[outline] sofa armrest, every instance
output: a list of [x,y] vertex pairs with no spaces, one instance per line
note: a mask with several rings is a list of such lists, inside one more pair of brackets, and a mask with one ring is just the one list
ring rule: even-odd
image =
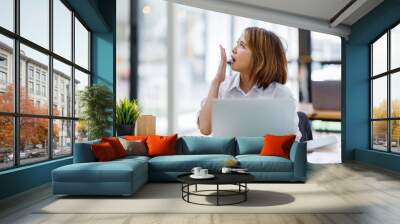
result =
[[307,165],[307,144],[304,142],[294,142],[291,148],[290,153],[290,159],[293,163],[294,170],[293,171],[293,177],[295,181],[305,181],[306,179]]
[[95,140],[93,141],[92,141],[77,143],[74,144],[73,161],[73,163],[78,163],[95,162],[96,160],[91,150],[91,145],[100,143],[100,140]]

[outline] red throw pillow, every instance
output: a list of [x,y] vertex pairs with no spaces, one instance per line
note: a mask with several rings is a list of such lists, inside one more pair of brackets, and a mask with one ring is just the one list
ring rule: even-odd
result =
[[156,135],[148,136],[146,141],[148,149],[148,156],[155,157],[153,156],[170,155],[175,155],[176,153],[176,146],[177,134],[170,136],[158,136]]
[[110,143],[110,144],[114,150],[117,157],[118,158],[125,157],[126,155],[126,151],[123,147],[123,145],[122,145],[117,137],[103,137],[101,140],[101,142],[106,142]]
[[260,155],[265,156],[278,156],[283,157],[289,159],[290,157],[290,149],[294,141],[296,136],[295,135],[279,136],[269,135],[265,135],[264,138],[264,144],[262,149],[260,153]]
[[98,144],[93,144],[91,145],[91,149],[97,161],[107,161],[112,160],[117,158],[117,155],[116,157],[115,152],[111,144],[107,142],[103,142]]

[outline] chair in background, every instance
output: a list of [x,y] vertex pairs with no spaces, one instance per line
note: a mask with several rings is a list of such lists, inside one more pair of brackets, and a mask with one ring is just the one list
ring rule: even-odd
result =
[[313,138],[312,131],[310,122],[307,115],[303,112],[299,111],[297,114],[299,118],[299,122],[298,126],[300,131],[302,135],[301,139],[299,140],[302,142],[310,140],[314,139]]

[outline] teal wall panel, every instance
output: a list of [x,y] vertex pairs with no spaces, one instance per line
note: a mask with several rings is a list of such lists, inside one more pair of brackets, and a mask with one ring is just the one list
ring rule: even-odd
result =
[[400,172],[400,155],[373,150],[361,149],[356,149],[355,152],[355,160],[366,163],[371,165],[376,166],[395,171]]
[[[105,17],[102,13],[98,5],[99,5],[100,0],[66,0],[66,1],[79,15],[84,21],[86,25],[90,27],[91,31],[96,32],[110,32],[112,31],[110,26],[107,22]],[[115,1],[111,0],[110,2],[114,2]]]
[[111,89],[113,89],[114,81],[114,61],[113,57],[114,53],[113,44],[113,33],[93,33],[91,38],[92,42],[92,73],[93,77],[92,79],[93,83],[101,83],[107,85]]
[[[111,91],[115,102],[115,89],[115,72],[114,65],[115,67],[114,57],[115,59],[113,40],[113,33],[93,33],[91,38],[92,42],[92,84],[103,84],[107,86]],[[112,136],[114,133],[114,123],[113,121],[113,125],[109,127],[108,132]],[[114,116],[111,118],[114,122]],[[115,111],[115,108],[112,109]]]
[[342,150],[343,154],[342,155],[344,160],[350,160],[354,159],[354,149],[359,147],[366,148],[368,147],[369,119],[369,103],[368,66],[368,49],[367,45],[352,45],[348,44],[345,49],[346,59],[346,81],[344,86],[346,89],[345,111],[344,118],[345,116],[344,130],[343,134],[346,141]]
[[[351,34],[348,40],[344,44],[345,55],[344,60],[344,75],[342,79],[344,83],[345,89],[343,92],[345,96],[342,139],[344,140],[342,146],[342,155],[344,160],[358,160],[389,169],[396,170],[400,167],[400,161],[398,156],[387,153],[383,155],[379,153],[369,150],[370,133],[369,114],[369,107],[370,103],[369,92],[369,65],[369,44],[381,34],[393,25],[400,22],[400,0],[386,0],[356,23],[351,28]],[[393,167],[393,161],[397,161],[397,165]]]
[[[93,32],[91,39],[92,49],[91,53],[92,57],[92,63],[91,67],[92,75],[92,83],[95,84],[97,83],[105,85],[111,89],[113,96],[115,102],[116,98],[116,48],[115,50],[116,44],[116,2],[114,1],[98,0],[98,6],[99,10],[104,16],[106,24],[109,24],[110,30],[109,32]],[[114,123],[115,119],[115,112],[112,119],[114,124],[109,128],[109,134],[114,135],[115,131],[115,127]],[[115,107],[112,109],[115,111]]]
[[67,165],[72,163],[72,157],[57,160],[49,161],[43,163],[30,165],[10,170],[0,172],[0,181],[1,185],[0,194],[0,199],[11,196],[13,195],[47,183],[51,180],[51,171],[56,168],[62,166]]

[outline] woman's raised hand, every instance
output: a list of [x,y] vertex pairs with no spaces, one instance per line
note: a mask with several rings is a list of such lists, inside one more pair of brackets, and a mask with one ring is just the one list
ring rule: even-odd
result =
[[225,79],[226,70],[227,62],[227,58],[225,50],[221,45],[219,45],[220,49],[220,57],[221,57],[219,66],[217,72],[216,77],[215,75],[214,81],[219,82],[217,83],[222,83]]
[[225,51],[225,50],[220,44],[220,57],[221,57],[219,66],[216,74],[210,86],[209,92],[206,99],[205,103],[202,105],[202,109],[200,111],[198,119],[198,125],[200,129],[200,132],[205,135],[210,135],[212,131],[211,122],[211,118],[212,102],[213,100],[218,98],[220,84],[225,80],[225,78],[227,58]]

